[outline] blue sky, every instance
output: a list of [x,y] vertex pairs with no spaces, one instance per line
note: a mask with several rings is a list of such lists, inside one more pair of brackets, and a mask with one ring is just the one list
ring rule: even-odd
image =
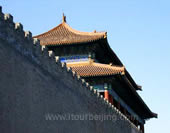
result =
[[140,94],[152,111],[158,113],[158,119],[152,119],[146,122],[145,129],[146,133],[152,133],[169,132],[170,126],[170,85],[170,78],[168,74],[170,74],[170,5],[170,1],[162,0],[144,0],[140,1],[136,0],[108,0],[104,1],[96,0],[91,1],[91,0],[82,1],[74,0],[68,1],[64,0],[60,1],[52,0],[31,0],[27,1],[21,0],[1,0],[0,4],[3,8],[3,12],[13,14],[15,22],[20,22],[24,25],[24,30],[30,30],[35,35],[46,31],[58,25],[62,20],[62,13],[64,12],[67,17],[68,24],[75,29],[82,31],[107,31],[109,44],[116,53],[137,83],[143,86],[143,90]]

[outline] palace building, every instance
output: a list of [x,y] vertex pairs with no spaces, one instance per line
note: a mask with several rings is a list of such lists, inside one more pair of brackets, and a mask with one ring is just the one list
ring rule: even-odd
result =
[[53,51],[57,59],[64,63],[82,78],[87,82],[98,92],[121,112],[138,128],[144,133],[144,125],[146,120],[152,118],[157,118],[157,114],[153,113],[139,95],[137,91],[142,91],[141,86],[137,84],[126,69],[124,65],[110,47],[107,38],[107,32],[82,32],[72,29],[66,22],[66,18],[63,14],[63,22],[56,27],[42,34],[33,37],[39,39],[42,46],[47,47],[49,51]]

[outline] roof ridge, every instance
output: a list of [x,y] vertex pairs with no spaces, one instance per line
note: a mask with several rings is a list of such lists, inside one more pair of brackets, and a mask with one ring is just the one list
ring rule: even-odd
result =
[[72,32],[78,34],[91,35],[95,35],[93,36],[98,35],[103,35],[104,36],[108,33],[106,32],[84,32],[76,30],[71,27],[65,22],[61,23],[68,29]]
[[89,60],[87,61],[75,62],[71,62],[67,63],[69,67],[69,63],[71,65],[75,65],[80,67],[81,66],[89,65],[98,66],[102,66],[108,68],[108,67],[112,69],[115,68],[113,69],[117,68],[121,68],[123,72],[125,69],[125,67],[123,66],[112,65],[100,63],[94,62],[93,60]]
[[94,62],[94,64],[99,65],[101,65],[105,67],[116,68],[124,68],[122,69],[126,68],[124,66],[112,65],[100,63]]

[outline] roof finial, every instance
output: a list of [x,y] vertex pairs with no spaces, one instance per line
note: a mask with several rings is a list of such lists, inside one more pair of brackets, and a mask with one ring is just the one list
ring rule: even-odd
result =
[[66,17],[63,12],[63,17],[62,22],[66,22]]

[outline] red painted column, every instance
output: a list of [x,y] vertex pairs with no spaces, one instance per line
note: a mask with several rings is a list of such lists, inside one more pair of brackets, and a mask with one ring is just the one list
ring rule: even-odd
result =
[[109,102],[109,92],[110,91],[106,90],[104,92],[104,98],[108,100]]
[[113,98],[110,94],[109,96],[109,101],[112,105],[113,103]]

